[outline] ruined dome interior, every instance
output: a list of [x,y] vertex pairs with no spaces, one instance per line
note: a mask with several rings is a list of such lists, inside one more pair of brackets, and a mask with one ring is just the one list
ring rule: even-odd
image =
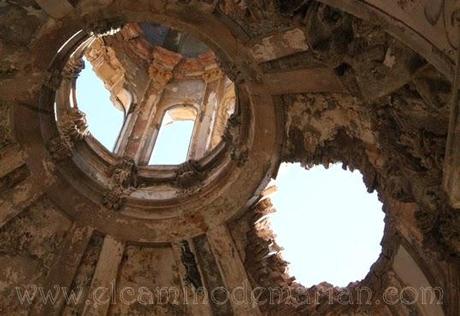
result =
[[[0,313],[8,315],[221,315],[460,315],[460,99],[460,6],[458,1],[407,0],[403,1],[305,0],[139,0],[4,0],[0,2],[0,269]],[[282,256],[267,216],[276,211],[271,201],[269,182],[276,178],[281,163],[299,163],[305,168],[339,163],[351,170],[360,170],[368,192],[376,192],[386,214],[381,254],[363,279],[340,288],[324,282],[308,288],[296,281]],[[123,115],[123,121],[111,149],[92,133],[83,109],[99,104],[78,104],[79,74],[90,67],[108,90],[112,107]],[[194,122],[184,162],[169,164],[155,163],[152,157],[163,127],[176,120]],[[52,300],[44,299],[44,292],[57,294]],[[72,292],[79,296],[73,300],[66,296]]]

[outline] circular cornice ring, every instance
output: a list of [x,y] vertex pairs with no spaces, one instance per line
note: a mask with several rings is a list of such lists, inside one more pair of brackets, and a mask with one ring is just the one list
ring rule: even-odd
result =
[[[185,29],[207,43],[223,61],[223,70],[236,81],[243,126],[246,132],[247,160],[242,164],[230,162],[231,167],[225,169],[225,174],[218,175],[223,181],[215,181],[205,189],[184,198],[159,202],[153,202],[140,199],[133,199],[117,211],[102,205],[103,191],[89,175],[77,167],[74,160],[85,156],[73,154],[72,158],[57,162],[49,155],[50,141],[59,136],[53,111],[50,107],[54,101],[53,76],[58,75],[65,64],[69,53],[86,38],[85,32],[79,31],[85,23],[81,18],[69,19],[64,31],[57,28],[51,30],[42,39],[44,44],[51,39],[54,47],[59,43],[68,42],[69,52],[62,48],[57,56],[53,50],[41,57],[49,60],[51,65],[49,83],[43,86],[40,102],[40,112],[15,113],[21,117],[20,121],[29,123],[17,125],[20,140],[28,155],[27,162],[34,176],[40,177],[48,184],[47,196],[71,218],[82,225],[92,226],[102,232],[126,241],[149,242],[167,242],[191,237],[205,232],[210,228],[223,223],[255,202],[278,167],[282,130],[279,120],[280,116],[271,97],[259,78],[255,77],[257,66],[248,53],[238,43],[239,41],[226,25],[213,15],[199,12],[199,24],[196,19],[198,13],[189,8],[186,15],[178,16],[176,11],[165,12],[160,16],[150,13],[124,10],[122,20],[131,22],[150,21],[164,23],[179,29]],[[93,151],[85,142],[77,145],[77,153],[82,147],[87,151]],[[104,21],[122,17],[105,12]],[[32,126],[39,127],[41,133],[27,133]],[[40,51],[40,42],[35,47]],[[38,163],[42,159],[46,162]],[[144,175],[149,173],[144,170]]]

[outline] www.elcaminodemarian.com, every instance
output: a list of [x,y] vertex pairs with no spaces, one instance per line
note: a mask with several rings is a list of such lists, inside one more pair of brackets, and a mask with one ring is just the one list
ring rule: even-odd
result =
[[122,304],[130,305],[136,303],[144,305],[187,304],[208,304],[221,305],[225,304],[240,305],[290,304],[296,306],[318,304],[363,305],[382,304],[391,305],[402,304],[408,305],[421,304],[442,304],[443,292],[442,288],[422,287],[418,288],[412,287],[399,288],[395,287],[388,287],[376,295],[369,287],[361,287],[354,289],[343,289],[339,290],[332,288],[316,292],[303,288],[267,288],[259,287],[253,288],[243,285],[230,290],[224,287],[217,287],[210,290],[205,288],[195,289],[187,287],[159,287],[151,288],[143,286],[137,287],[117,287],[114,282],[108,287],[97,287],[90,290],[82,288],[76,288],[70,289],[66,287],[56,286],[49,288],[32,285],[25,287],[15,287],[15,293],[19,303],[29,305],[38,302],[45,305],[54,305],[63,300],[67,305],[78,305],[82,303],[95,305]]

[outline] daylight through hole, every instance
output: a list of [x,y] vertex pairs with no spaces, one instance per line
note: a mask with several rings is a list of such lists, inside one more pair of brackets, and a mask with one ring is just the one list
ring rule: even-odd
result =
[[281,164],[276,181],[277,192],[271,198],[276,211],[270,216],[272,228],[276,236],[276,241],[280,247],[285,248],[282,252],[283,259],[290,263],[289,268],[290,273],[297,281],[306,286],[312,286],[323,282],[342,287],[346,286],[351,282],[360,281],[366,276],[371,266],[378,258],[381,252],[380,242],[383,236],[384,224],[384,213],[376,192],[368,194],[359,171],[343,170],[340,164],[335,164],[326,169],[322,166],[315,166],[307,171],[298,164]]

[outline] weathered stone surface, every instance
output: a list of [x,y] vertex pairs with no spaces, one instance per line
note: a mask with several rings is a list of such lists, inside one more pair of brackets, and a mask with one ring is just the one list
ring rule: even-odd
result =
[[90,287],[102,247],[104,237],[97,234],[93,234],[80,261],[72,283],[69,289],[69,293],[76,293],[80,297],[74,301],[66,301],[63,309],[62,310],[64,315],[82,314],[84,308],[90,291]]
[[[88,294],[88,298],[85,304],[82,315],[105,315],[110,307],[112,300],[116,300],[115,293],[111,290],[115,284],[117,277],[124,250],[124,244],[121,242],[116,240],[110,236],[105,236],[101,251],[98,260],[92,279],[90,288]],[[102,288],[102,296],[97,296],[98,291],[100,292]]]
[[[128,286],[134,289],[132,292],[125,295],[126,301],[133,301],[132,305],[121,302],[112,306],[110,313],[119,314],[148,314],[171,315],[186,315],[185,308],[183,301],[181,282],[178,276],[178,269],[171,247],[154,248],[133,246],[129,246],[126,250],[122,261],[120,267],[119,281],[117,283],[119,292]],[[137,296],[143,293],[142,300],[138,300]]]
[[[52,1],[2,0],[0,8],[0,179],[0,313],[15,315],[40,313],[39,302],[20,304],[15,288],[34,290],[34,285],[49,288],[54,281],[82,294],[78,302],[60,301],[49,314],[107,315],[126,314],[203,315],[219,314],[276,315],[458,315],[459,301],[460,213],[449,202],[448,194],[458,189],[456,183],[445,192],[445,156],[457,31],[451,21],[458,4],[456,0],[366,1],[159,0],[148,1],[108,0]],[[266,217],[273,209],[268,198],[259,196],[261,181],[268,181],[280,161],[302,163],[307,169],[313,165],[340,162],[347,168],[360,170],[369,192],[377,191],[387,217],[381,255],[365,279],[340,289],[324,282],[308,289],[296,283],[280,253],[280,247]],[[113,153],[103,148],[90,137],[83,113],[73,104],[83,55],[109,91],[113,105],[126,115],[126,123]],[[165,113],[172,108],[171,119],[197,121],[187,163],[179,166],[147,166]],[[378,298],[389,287],[399,289],[422,286],[438,287],[444,291],[443,307],[382,303],[373,298],[363,307],[349,293],[368,286]],[[249,289],[263,289],[242,306],[221,296],[247,280]],[[108,288],[107,301],[99,305],[91,295],[100,287]],[[161,290],[173,288],[175,301],[159,302]],[[94,37],[69,60],[66,60],[84,38],[85,32]],[[267,304],[268,288],[277,290],[276,303]],[[346,304],[328,300],[331,294],[348,300]],[[218,287],[223,290],[213,298],[205,297]],[[154,296],[138,297],[146,287]],[[204,46],[197,45],[190,33],[204,41]],[[53,100],[66,101],[55,106],[59,115],[55,116]],[[119,300],[122,292],[130,303]],[[169,26],[155,25],[151,21],[163,22]],[[165,29],[172,32],[167,36],[160,36]],[[67,41],[82,28],[84,32]],[[81,239],[80,229],[88,233]],[[457,149],[455,140],[449,149]],[[406,292],[405,299],[415,298]]]
[[2,298],[0,305],[2,310],[7,310],[12,313],[24,313],[31,306],[32,301],[21,304],[16,291],[31,291],[45,285],[46,277],[55,259],[59,255],[65,235],[70,227],[70,221],[66,218],[46,199],[41,199],[1,228],[0,235],[0,262],[9,262],[13,264],[2,270],[1,282],[2,286]]

